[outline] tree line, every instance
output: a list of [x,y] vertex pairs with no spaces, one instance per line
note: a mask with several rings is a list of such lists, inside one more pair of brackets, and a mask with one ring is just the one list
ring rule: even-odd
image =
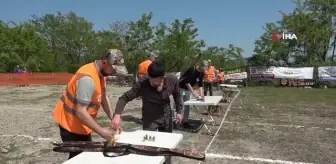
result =
[[181,20],[176,18],[171,24],[159,23],[155,25],[151,22],[154,13],[144,13],[139,20],[133,21],[117,21],[111,22],[109,29],[97,30],[93,29],[94,24],[73,12],[65,13],[58,12],[54,14],[46,14],[42,16],[33,15],[31,19],[23,22],[6,22],[0,21],[0,72],[12,72],[17,65],[28,68],[33,72],[74,72],[82,65],[99,58],[105,49],[116,48],[122,50],[125,56],[125,63],[128,70],[131,73],[137,70],[137,65],[145,59],[150,52],[154,52],[158,54],[158,59],[164,63],[167,71],[175,72],[183,70],[192,65],[199,59],[210,59],[217,68],[229,69],[245,65],[242,48],[232,45],[225,47],[212,46],[206,45],[206,41],[197,39],[198,33],[198,29],[191,18]]
[[[215,67],[230,70],[250,66],[310,66],[335,65],[335,58],[336,40],[335,29],[331,20],[336,14],[336,0],[294,0],[295,8],[292,12],[286,13],[279,11],[283,18],[279,21],[266,23],[264,27],[264,33],[255,42],[255,48],[252,56],[246,61],[243,57],[244,51],[239,47],[232,45],[225,47],[207,45],[205,40],[198,39],[198,30],[192,18],[184,19],[174,19],[171,24],[161,23],[153,25],[152,21],[153,13],[144,13],[137,21],[111,21],[109,29],[99,30],[94,30],[93,23],[73,12],[65,13],[46,14],[42,16],[33,15],[31,19],[23,22],[6,22],[0,21],[0,72],[12,72],[16,65],[26,67],[35,72],[73,72],[83,64],[99,58],[103,51],[110,48],[118,48],[124,52],[126,65],[129,72],[135,72],[138,64],[145,59],[150,52],[155,52],[159,55],[159,59],[165,64],[167,71],[174,72],[183,70],[195,63],[196,59],[210,59]],[[297,36],[297,40],[291,40],[273,41],[271,35],[275,32],[286,32],[293,33]]]
[[[296,8],[290,13],[279,12],[282,14],[282,19],[278,21],[266,23],[264,27],[265,32],[259,39],[255,41],[255,46],[254,53],[249,60],[249,65],[258,66],[311,66],[334,65],[336,57],[335,55],[336,41],[335,28],[332,20],[336,15],[336,0],[298,0],[294,1]],[[274,41],[271,36],[275,32],[285,32],[294,34],[297,36],[297,40],[290,40]]]

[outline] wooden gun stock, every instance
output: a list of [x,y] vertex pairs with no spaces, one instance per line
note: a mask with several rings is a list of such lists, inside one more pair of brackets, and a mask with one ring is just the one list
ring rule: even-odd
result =
[[72,142],[56,143],[52,144],[55,146],[52,151],[59,152],[103,152],[104,156],[111,157],[117,157],[114,155],[108,155],[109,152],[118,153],[124,155],[132,153],[133,154],[137,154],[151,156],[177,156],[192,159],[203,161],[205,160],[205,153],[195,150],[184,149],[178,148],[173,149],[156,147],[126,144],[117,144],[114,146],[108,146],[107,142],[91,142],[80,141],[76,142]]

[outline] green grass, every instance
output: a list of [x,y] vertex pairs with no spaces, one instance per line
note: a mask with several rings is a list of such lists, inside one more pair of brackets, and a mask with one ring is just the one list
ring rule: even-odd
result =
[[333,120],[336,116],[336,110],[333,109],[336,105],[336,90],[332,89],[315,89],[293,88],[277,88],[259,87],[254,88],[244,88],[241,93],[239,97],[235,103],[242,109],[236,110],[232,110],[232,114],[236,116],[242,121],[248,121],[252,119],[266,119],[271,120],[271,118],[284,119],[290,122],[298,120],[304,121],[304,119],[318,119],[321,121],[324,119],[328,119]]
[[252,88],[242,88],[240,95],[233,104],[225,121],[227,121],[220,130],[220,134],[213,144],[213,152],[217,153],[221,152],[234,155],[293,161],[297,161],[319,163],[334,163],[333,153],[336,153],[336,148],[333,146],[335,142],[335,132],[327,128],[334,129],[336,124],[336,89],[315,89],[293,88],[250,87]]
[[310,104],[319,103],[327,104],[332,105],[336,105],[336,100],[335,102],[336,94],[336,89],[322,89],[288,88],[282,88],[260,87],[255,87],[253,88],[244,88],[241,96],[249,97],[250,100],[260,100],[258,101],[267,103],[277,101],[275,102],[282,103],[289,103],[302,102]]

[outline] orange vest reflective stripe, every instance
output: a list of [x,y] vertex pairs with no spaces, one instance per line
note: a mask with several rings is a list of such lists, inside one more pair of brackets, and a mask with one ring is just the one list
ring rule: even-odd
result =
[[92,129],[89,128],[80,121],[76,115],[76,106],[77,102],[75,98],[76,92],[76,81],[81,77],[85,76],[89,76],[93,79],[95,88],[94,87],[94,92],[92,96],[91,102],[88,106],[87,110],[90,115],[95,119],[97,115],[101,104],[101,99],[105,83],[105,79],[100,78],[96,67],[94,62],[85,65],[81,67],[71,79],[68,84],[60,99],[57,103],[53,111],[53,117],[60,126],[69,131],[76,134],[81,134],[86,135],[91,133]]
[[204,72],[204,76],[203,80],[206,82],[212,82],[215,78],[215,68],[212,66],[210,66],[209,69],[205,70]]
[[138,69],[138,78],[141,79],[146,75],[147,75],[147,70],[149,66],[152,62],[152,61],[148,59],[143,62],[139,64]]
[[224,81],[224,72],[219,72],[218,75],[218,80]]

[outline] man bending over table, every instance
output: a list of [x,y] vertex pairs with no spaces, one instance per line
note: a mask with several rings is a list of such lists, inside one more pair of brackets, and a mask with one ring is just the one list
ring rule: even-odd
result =
[[[193,97],[198,98],[202,98],[204,97],[203,92],[203,84],[204,70],[209,67],[207,66],[209,65],[207,61],[203,60],[201,63],[193,66],[188,69],[182,74],[179,80],[179,86],[181,90],[181,94],[184,102],[188,101],[190,99],[190,95],[193,95]],[[189,117],[190,107],[191,106],[188,105],[184,106],[183,125],[184,128],[190,128],[190,124],[188,123]],[[199,93],[192,88],[197,84],[198,84],[199,89]]]
[[[173,130],[172,113],[169,96],[172,95],[176,104],[177,117],[176,121],[179,125],[182,121],[182,116],[181,114],[183,106],[182,98],[180,94],[179,85],[178,80],[176,76],[172,74],[165,74],[164,66],[157,62],[154,62],[148,66],[148,78],[144,80],[139,82],[135,85],[128,91],[123,94],[118,100],[115,110],[115,114],[112,120],[112,126],[117,129],[121,128],[120,127],[120,116],[123,111],[126,104],[136,98],[141,96],[143,104],[142,109],[143,126],[143,130],[155,131],[172,133]],[[171,159],[167,157],[165,164],[171,164]]]
[[[67,85],[66,89],[64,90],[53,111],[53,117],[60,129],[60,135],[63,142],[72,141],[92,141],[91,133],[95,132],[105,139],[110,140],[115,134],[99,125],[96,120],[99,109],[102,106],[109,119],[113,118],[113,113],[109,99],[106,92],[106,78],[111,75],[123,75],[127,74],[126,68],[124,64],[123,55],[121,51],[116,49],[110,49],[104,53],[100,59],[84,65],[78,69]],[[80,153],[73,153],[69,153],[69,160]]]

